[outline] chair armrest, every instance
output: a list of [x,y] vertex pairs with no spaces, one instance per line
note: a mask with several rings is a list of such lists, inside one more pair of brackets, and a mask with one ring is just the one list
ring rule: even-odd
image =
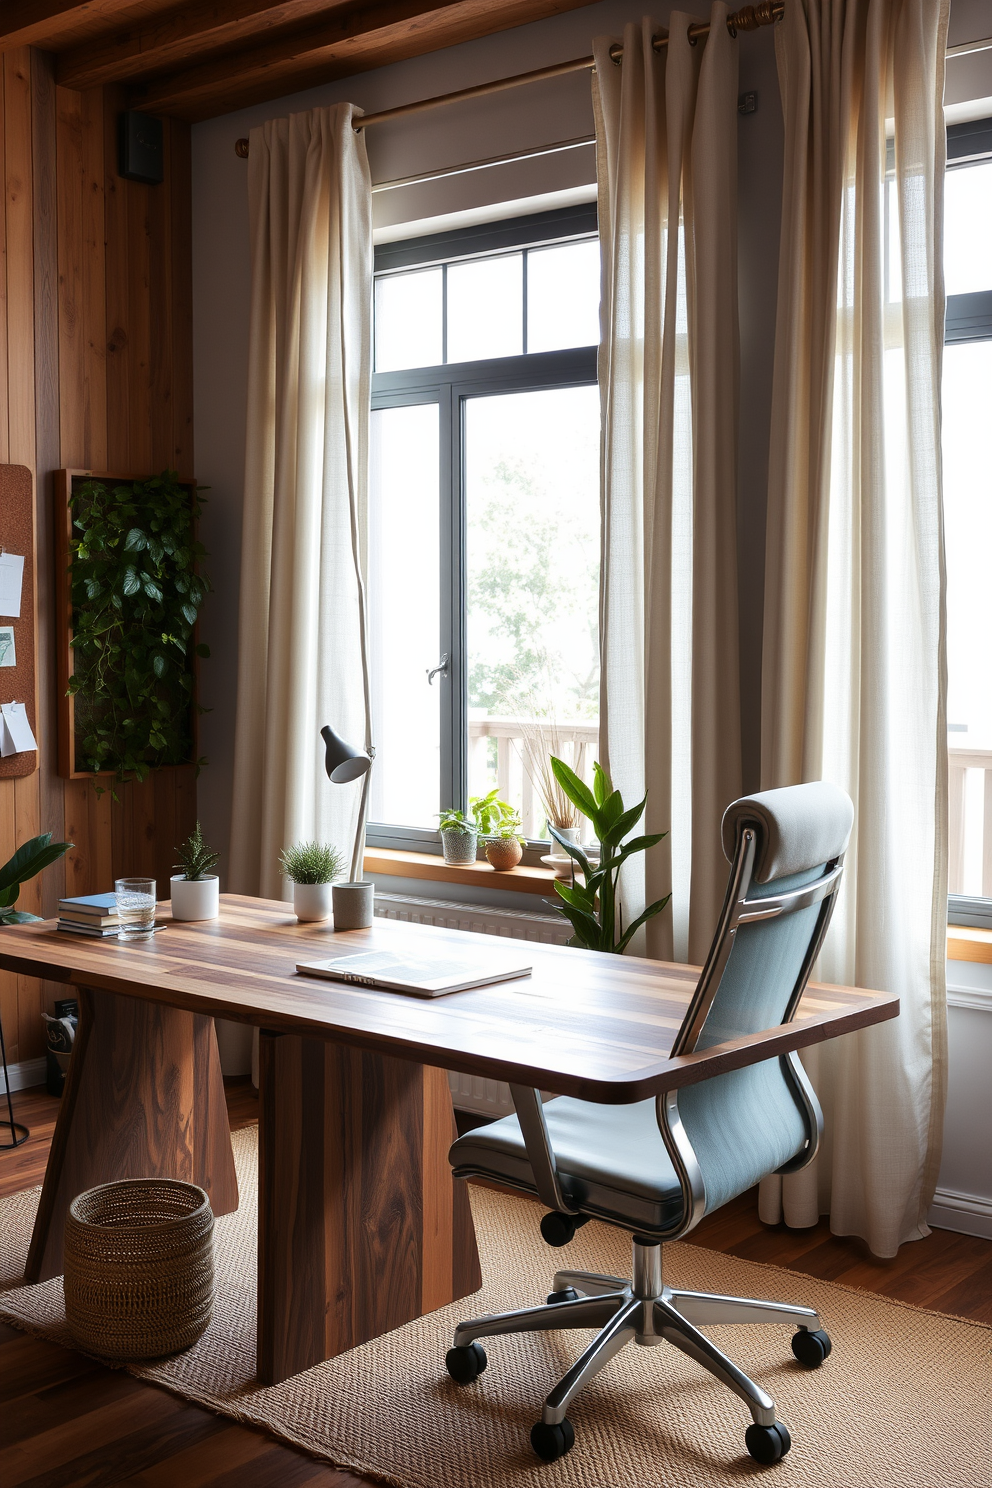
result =
[[579,1209],[562,1187],[551,1145],[540,1092],[529,1086],[510,1085],[510,1091],[538,1192],[542,1202],[551,1210],[576,1215]]

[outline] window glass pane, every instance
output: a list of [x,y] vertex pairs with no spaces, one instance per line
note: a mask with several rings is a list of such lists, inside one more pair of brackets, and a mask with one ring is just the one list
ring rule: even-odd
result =
[[451,363],[522,354],[522,254],[509,255],[449,265],[447,272],[447,361]]
[[945,175],[945,215],[944,248],[945,286],[947,294],[968,293],[992,289],[992,160],[975,165],[951,169]]
[[442,364],[442,271],[440,267],[405,274],[380,276],[375,281],[375,370],[379,372]]
[[426,671],[437,664],[439,636],[439,420],[437,404],[376,410],[371,415],[370,464],[369,616],[373,733],[377,754],[371,782],[370,821],[436,829],[440,778],[440,685],[427,683]]
[[[945,345],[943,380],[943,476],[947,571],[948,733],[951,797],[949,892],[970,895],[992,895],[992,883],[982,864],[992,859],[992,845],[983,841],[986,771],[992,768],[992,631],[992,455],[992,340]],[[955,802],[963,802],[958,816]]]
[[470,795],[482,794],[496,784],[522,816],[526,836],[545,837],[546,815],[534,777],[551,752],[557,752],[589,779],[598,736],[599,396],[596,386],[466,399],[465,406],[467,525],[467,614]]
[[598,344],[600,339],[599,309],[600,297],[600,242],[596,239],[530,251],[528,258],[528,352],[538,352]]

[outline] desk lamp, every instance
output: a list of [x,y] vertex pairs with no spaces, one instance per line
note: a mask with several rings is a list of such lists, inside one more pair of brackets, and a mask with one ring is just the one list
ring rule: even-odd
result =
[[370,776],[375,751],[371,748],[368,753],[355,749],[340,738],[328,725],[320,730],[325,746],[325,770],[331,782],[337,784],[347,783],[364,777],[349,880],[343,884],[334,884],[332,890],[334,925],[336,930],[368,928],[372,924],[374,901],[374,883],[361,880],[362,858]]

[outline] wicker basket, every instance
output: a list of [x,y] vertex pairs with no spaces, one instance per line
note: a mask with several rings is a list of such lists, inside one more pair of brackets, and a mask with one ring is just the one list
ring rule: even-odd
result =
[[77,1196],[70,1205],[65,1228],[64,1292],[67,1322],[78,1345],[91,1353],[118,1360],[160,1357],[187,1349],[201,1337],[210,1320],[214,1288],[212,1236],[213,1215],[207,1194],[195,1185],[171,1179],[136,1179],[101,1185]]

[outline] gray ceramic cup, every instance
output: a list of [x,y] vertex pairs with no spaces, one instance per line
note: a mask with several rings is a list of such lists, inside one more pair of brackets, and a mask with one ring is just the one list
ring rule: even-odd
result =
[[374,883],[369,881],[341,883],[333,885],[333,922],[335,931],[363,929],[372,926],[374,909]]

